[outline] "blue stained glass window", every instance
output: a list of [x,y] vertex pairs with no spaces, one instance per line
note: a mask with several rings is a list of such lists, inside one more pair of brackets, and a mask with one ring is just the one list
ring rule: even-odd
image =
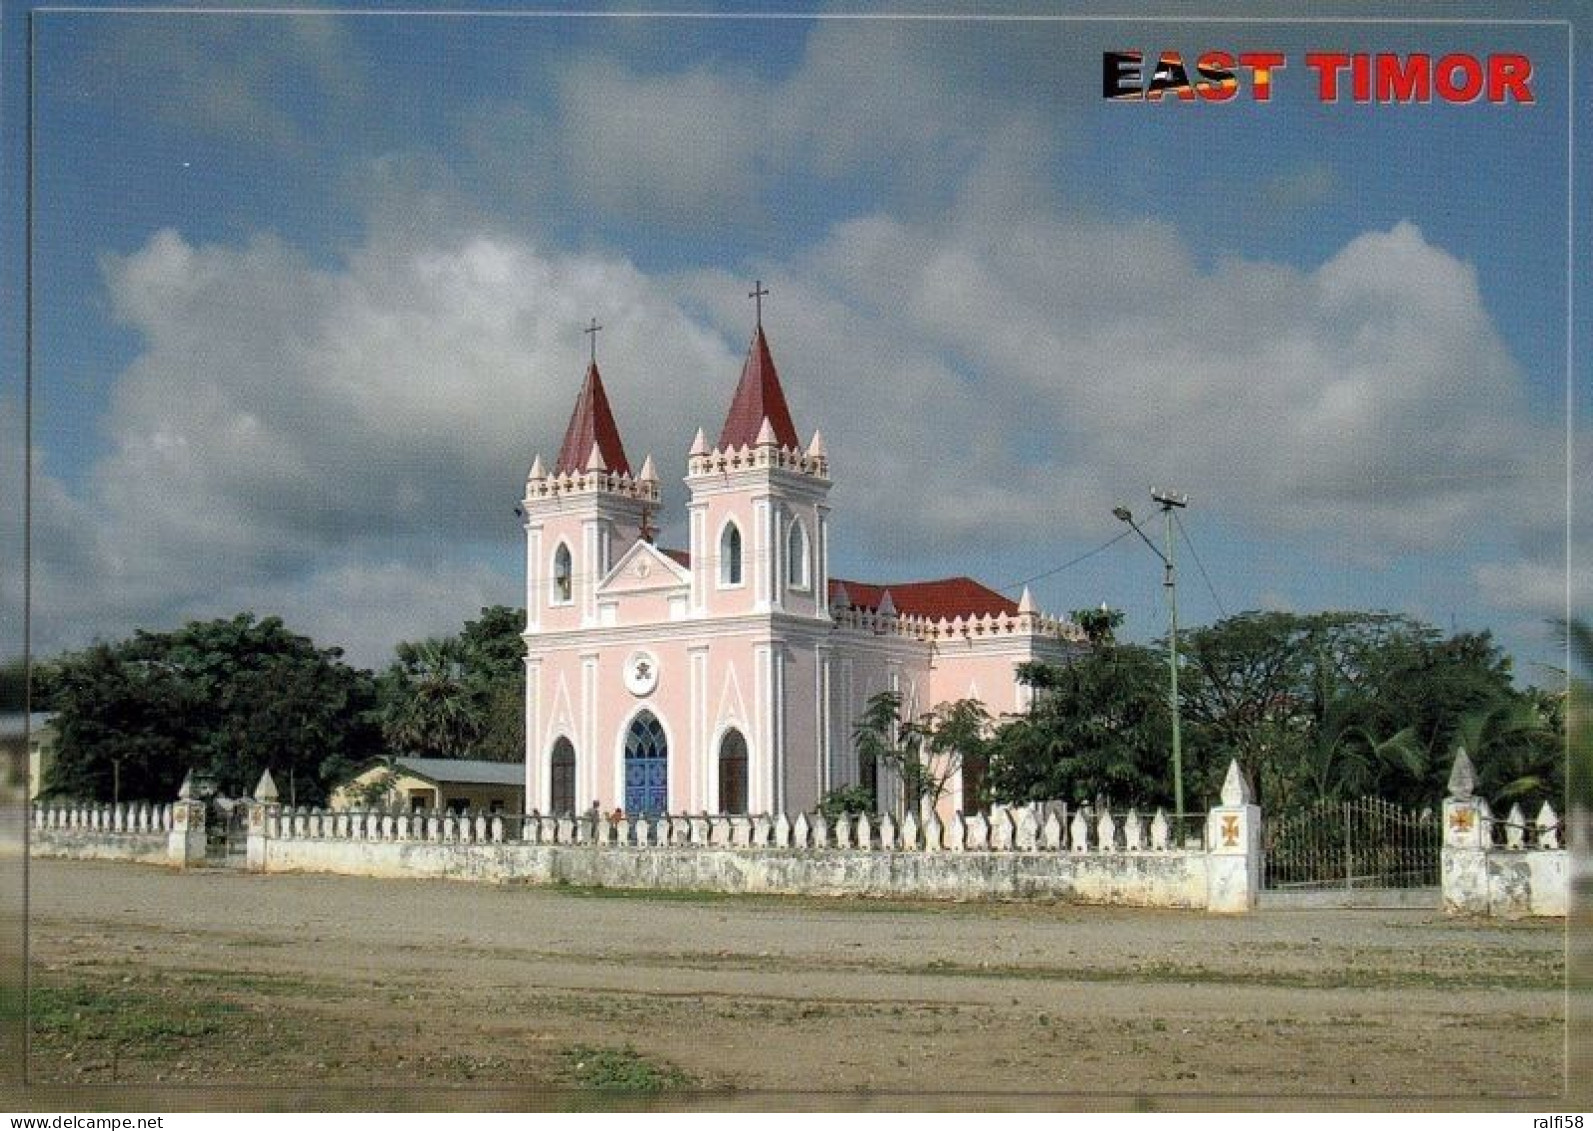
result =
[[632,721],[627,733],[625,747],[625,809],[628,815],[655,815],[665,811],[668,803],[667,740],[660,722],[650,711],[642,711]]

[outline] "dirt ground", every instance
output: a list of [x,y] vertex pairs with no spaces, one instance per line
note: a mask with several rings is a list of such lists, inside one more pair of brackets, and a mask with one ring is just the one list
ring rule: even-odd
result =
[[945,905],[625,893],[212,871],[180,873],[133,865],[34,860],[29,907],[33,1011],[29,1082],[41,1088],[118,1086],[122,1104],[172,1088],[262,1088],[254,1097],[321,1092],[327,1105],[429,1106],[443,1088],[465,1106],[556,1106],[584,1087],[708,1106],[816,1106],[965,1106],[981,1095],[1011,1106],[1391,1106],[1546,1107],[1566,1079],[1565,926],[1559,922],[1478,924],[1413,910],[1280,911],[1231,916],[1053,905]]

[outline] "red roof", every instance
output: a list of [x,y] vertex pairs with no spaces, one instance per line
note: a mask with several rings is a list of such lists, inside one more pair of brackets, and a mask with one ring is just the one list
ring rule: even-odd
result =
[[691,565],[691,558],[688,551],[673,549],[659,548],[661,553],[673,560],[684,568],[689,569]]
[[630,474],[630,469],[619,433],[610,408],[595,360],[589,366],[552,473],[556,475],[568,472],[580,473],[585,470],[595,443],[609,472]]
[[1006,615],[1015,615],[1019,609],[1016,602],[968,577],[956,577],[939,580],[879,585],[832,578],[829,583],[830,598],[833,603],[838,585],[845,587],[851,607],[872,610],[878,608],[887,590],[898,614],[927,618],[931,620]]
[[785,400],[779,379],[761,324],[755,331],[734,397],[718,443],[719,448],[755,446],[764,419],[768,419],[779,446],[800,449],[800,443]]

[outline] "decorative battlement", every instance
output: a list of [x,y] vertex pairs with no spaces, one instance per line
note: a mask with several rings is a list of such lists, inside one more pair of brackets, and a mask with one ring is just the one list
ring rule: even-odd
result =
[[540,457],[527,478],[524,502],[528,505],[538,502],[555,500],[566,497],[603,493],[615,495],[656,506],[660,500],[660,485],[656,473],[652,472],[650,458],[640,476],[634,478],[627,472],[614,473],[602,468],[591,468],[576,472],[566,472],[551,476],[543,473]]
[[1081,628],[1071,622],[1037,612],[931,619],[926,617],[863,609],[831,608],[831,616],[837,627],[854,629],[877,635],[890,635],[925,641],[943,642],[1041,635],[1081,643],[1087,639]]
[[688,458],[688,478],[755,470],[776,469],[812,477],[829,483],[829,468],[827,456],[818,437],[805,454],[797,448],[780,446],[771,438],[757,444],[706,450],[700,431],[698,441]]

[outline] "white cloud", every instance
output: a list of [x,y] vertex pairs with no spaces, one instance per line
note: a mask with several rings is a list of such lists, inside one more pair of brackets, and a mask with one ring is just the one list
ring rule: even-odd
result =
[[118,381],[103,422],[113,442],[77,496],[43,473],[36,494],[38,640],[43,648],[183,616],[298,609],[357,648],[441,627],[438,609],[454,608],[453,625],[476,611],[488,589],[516,601],[512,570],[483,571],[482,561],[511,560],[520,534],[512,512],[533,453],[556,449],[585,363],[580,327],[595,313],[607,326],[600,347],[608,385],[637,466],[654,439],[683,450],[707,404],[704,373],[733,382],[736,360],[717,338],[683,316],[652,283],[621,259],[543,255],[523,242],[447,236],[433,244],[373,238],[334,270],[322,270],[276,239],[258,238],[242,246],[197,245],[164,230],[130,256],[106,260],[107,284],[116,315],[142,337],[143,349]]
[[[882,560],[931,549],[951,563],[993,543],[1055,542],[1059,532],[1094,538],[1113,503],[1151,480],[1181,485],[1255,538],[1326,530],[1345,558],[1370,561],[1536,530],[1556,493],[1522,472],[1539,452],[1554,488],[1556,431],[1533,422],[1523,406],[1520,377],[1491,330],[1470,270],[1406,225],[1361,236],[1314,272],[1236,261],[1203,273],[1165,225],[1114,226],[1034,214],[999,226],[975,213],[936,230],[879,216],[839,226],[804,259],[765,267],[774,291],[769,329],[799,427],[826,431],[835,471],[838,527],[855,550]],[[106,268],[114,310],[145,342],[108,405],[113,447],[77,498],[43,475],[35,512],[41,550],[37,611],[65,637],[86,620],[105,632],[145,615],[222,615],[235,607],[302,612],[326,639],[363,650],[458,623],[495,592],[514,600],[513,561],[519,533],[510,512],[531,454],[557,445],[582,369],[585,319],[600,316],[602,369],[634,462],[653,449],[669,481],[696,426],[717,429],[734,381],[747,320],[742,281],[714,271],[651,278],[619,258],[547,254],[519,239],[448,234],[417,243],[410,232],[373,237],[329,270],[270,237],[239,246],[195,245],[169,230]],[[1553,567],[1530,558],[1477,568],[1484,598],[1514,609],[1553,581]],[[708,309],[716,326],[699,325],[688,309]]]

